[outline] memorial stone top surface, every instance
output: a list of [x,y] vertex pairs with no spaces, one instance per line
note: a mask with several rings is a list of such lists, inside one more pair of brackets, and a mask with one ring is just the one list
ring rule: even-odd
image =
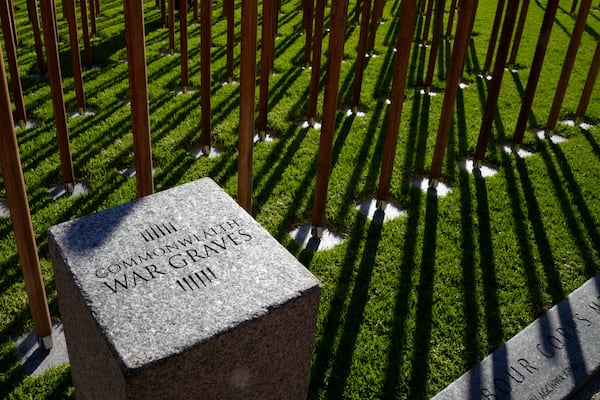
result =
[[131,372],[199,345],[247,321],[258,318],[274,308],[320,287],[319,281],[214,182],[205,178],[107,210],[54,226],[48,231],[51,250],[64,264],[125,371]]
[[535,400],[590,399],[600,388],[600,273],[592,278],[482,361],[433,398],[435,400],[458,399],[514,399]]

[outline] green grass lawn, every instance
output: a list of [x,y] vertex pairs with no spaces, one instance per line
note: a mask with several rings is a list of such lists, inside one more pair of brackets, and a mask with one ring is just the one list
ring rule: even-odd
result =
[[[523,160],[501,152],[495,144],[512,138],[546,2],[532,1],[518,59],[519,73],[506,72],[486,161],[499,168],[499,174],[482,181],[459,170],[457,161],[474,155],[488,84],[474,75],[483,62],[496,6],[493,0],[480,0],[464,76],[474,83],[459,92],[443,170],[443,180],[454,189],[446,198],[429,197],[411,186],[412,179],[429,173],[443,96],[425,97],[413,88],[424,78],[428,52],[414,45],[390,196],[407,211],[406,216],[384,224],[371,223],[353,207],[376,192],[385,132],[387,106],[384,99],[390,90],[399,0],[387,1],[376,43],[377,57],[368,59],[361,100],[368,111],[364,118],[338,114],[326,214],[330,225],[346,235],[346,241],[333,249],[317,253],[299,248],[286,233],[294,226],[310,219],[320,132],[296,125],[306,111],[310,71],[301,69],[304,40],[301,32],[300,0],[283,1],[276,47],[275,74],[271,76],[269,127],[279,139],[255,145],[253,216],[324,283],[309,392],[310,399],[424,399],[433,396],[600,270],[600,127],[585,131],[560,125],[559,132],[570,140],[557,145],[527,133],[524,145],[536,154]],[[46,189],[61,182],[59,161],[48,81],[31,77],[36,71],[34,48],[24,0],[15,1],[20,47],[18,55],[28,114],[40,122],[37,128],[17,132],[36,236],[52,317],[60,318],[46,236],[48,226],[135,199],[135,180],[122,177],[117,170],[130,166],[133,160],[130,109],[121,102],[129,97],[125,53],[122,1],[104,0],[98,24],[99,37],[91,43],[95,67],[84,72],[87,103],[97,114],[68,121],[77,180],[87,182],[92,191],[84,196],[52,201]],[[186,152],[200,143],[200,92],[175,96],[170,92],[179,85],[179,56],[166,56],[169,35],[152,0],[145,3],[147,56],[152,138],[156,191],[208,176],[235,197],[237,189],[237,129],[239,117],[239,85],[221,85],[225,77],[225,25],[220,5],[215,2],[212,94],[213,140],[224,150],[220,158],[196,160]],[[19,399],[73,398],[68,365],[36,378],[25,377],[14,354],[13,339],[32,327],[10,219],[0,219],[0,397]],[[532,128],[545,125],[575,19],[568,13],[572,1],[561,1],[530,120]],[[574,115],[600,31],[600,12],[596,7],[590,14],[562,109],[562,118]],[[350,103],[359,27],[348,25],[339,106]],[[58,6],[66,106],[76,108],[66,27]],[[191,84],[199,85],[199,25],[190,24]],[[442,88],[451,45],[443,41],[434,86]],[[586,119],[600,123],[600,90],[595,89]],[[356,2],[350,1],[350,20]],[[236,32],[240,32],[238,7]]]

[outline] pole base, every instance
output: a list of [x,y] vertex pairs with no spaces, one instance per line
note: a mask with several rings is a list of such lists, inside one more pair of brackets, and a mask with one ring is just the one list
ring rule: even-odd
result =
[[378,211],[385,212],[386,207],[388,202],[385,200],[376,199],[376,208]]
[[40,338],[41,343],[43,347],[45,350],[49,350],[52,349],[54,344],[53,341],[52,335],[50,335]]
[[322,239],[323,237],[323,227],[312,226],[311,231],[311,236],[314,238],[318,239]]

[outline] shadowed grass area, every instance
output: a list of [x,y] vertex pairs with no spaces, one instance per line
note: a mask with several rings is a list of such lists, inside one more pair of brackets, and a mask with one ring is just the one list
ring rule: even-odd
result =
[[[496,176],[483,179],[460,171],[457,161],[473,156],[489,83],[476,77],[486,53],[496,4],[491,0],[480,0],[464,76],[472,85],[459,91],[443,172],[453,191],[445,197],[428,196],[412,186],[411,180],[429,173],[444,93],[426,97],[414,89],[424,78],[430,49],[413,46],[390,197],[407,210],[407,216],[381,224],[367,220],[353,206],[376,193],[388,118],[385,98],[390,93],[400,0],[387,1],[375,44],[376,55],[366,65],[361,101],[367,110],[366,116],[337,115],[333,158],[326,213],[328,223],[346,235],[346,242],[330,250],[317,253],[299,248],[287,234],[291,227],[310,219],[320,131],[295,125],[306,113],[310,70],[300,68],[305,38],[301,33],[301,0],[285,0],[279,20],[274,73],[270,77],[268,130],[277,134],[276,141],[257,143],[254,155],[253,216],[324,283],[309,389],[309,399],[425,399],[434,395],[596,273],[600,263],[600,130],[559,126],[559,133],[570,140],[558,145],[526,133],[524,146],[536,153],[522,160],[496,149],[497,141],[510,141],[519,111],[545,7],[542,1],[531,3],[515,72],[506,72],[486,160],[500,170]],[[29,117],[40,122],[39,127],[17,132],[34,225],[52,317],[60,318],[45,232],[51,225],[127,202],[136,197],[135,181],[118,174],[133,162],[130,110],[123,103],[129,96],[123,22],[122,0],[102,0],[97,37],[92,42],[93,66],[83,73],[87,103],[97,114],[68,120],[76,177],[91,187],[91,193],[54,202],[46,191],[61,180],[48,80],[33,77],[36,67],[33,39],[24,0],[14,1],[20,44],[18,56]],[[239,116],[239,84],[222,85],[226,75],[226,26],[220,2],[213,3],[212,140],[224,151],[220,157],[195,159],[187,152],[200,143],[200,91],[178,95],[170,92],[180,85],[180,56],[168,54],[168,30],[163,27],[154,0],[145,3],[150,112],[156,190],[164,190],[208,175],[235,198],[237,191],[237,132]],[[26,377],[14,355],[13,339],[32,327],[10,219],[0,219],[0,398],[73,399],[68,365],[54,369],[39,377]],[[529,122],[532,128],[545,125],[574,22],[568,3],[559,10]],[[562,109],[562,118],[574,115],[600,31],[600,11],[592,9]],[[353,85],[359,29],[351,24],[356,2],[351,0],[340,84],[340,105],[348,101]],[[66,107],[76,107],[67,26],[57,7]],[[199,25],[190,22],[190,82],[200,87]],[[433,87],[443,90],[452,43],[442,42]],[[600,123],[600,90],[594,91],[585,119]],[[236,35],[240,35],[240,6],[236,1]],[[6,193],[0,179],[0,199]],[[322,44],[325,55],[329,35]],[[424,23],[419,16],[417,33]]]

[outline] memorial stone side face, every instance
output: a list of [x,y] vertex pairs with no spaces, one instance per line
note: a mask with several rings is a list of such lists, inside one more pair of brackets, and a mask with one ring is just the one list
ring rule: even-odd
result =
[[435,400],[460,399],[503,399],[544,400],[573,398],[578,400],[589,399],[600,389],[600,276],[599,273],[534,322],[433,398]]
[[321,284],[306,269],[210,179],[202,179],[113,208],[50,228],[49,241],[77,398],[262,398],[305,398]]

